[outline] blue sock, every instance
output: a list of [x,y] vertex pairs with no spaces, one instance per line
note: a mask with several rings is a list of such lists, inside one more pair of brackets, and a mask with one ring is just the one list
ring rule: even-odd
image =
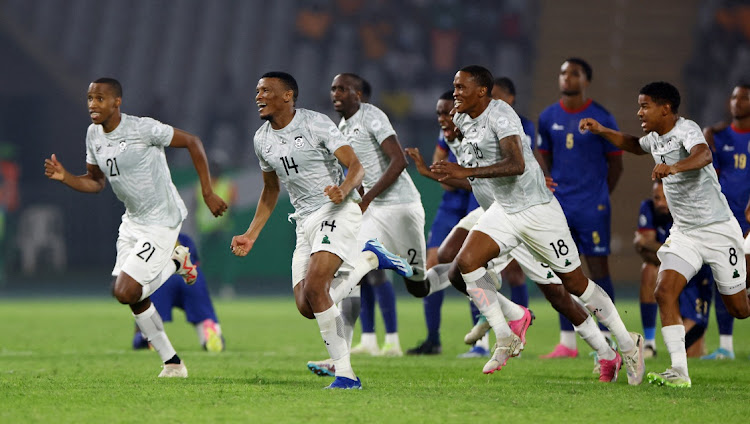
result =
[[398,330],[396,310],[396,299],[394,290],[391,281],[385,281],[384,283],[376,286],[374,288],[375,295],[383,317],[386,333],[396,333]]
[[478,318],[481,313],[472,301],[469,301],[471,315],[472,317],[472,322],[474,325],[478,322]]
[[374,324],[375,293],[372,285],[363,281],[360,285],[361,287],[361,304],[360,319],[363,333],[375,333]]
[[716,298],[715,305],[715,313],[720,336],[721,335],[733,335],[733,328],[734,318],[729,313],[718,290],[714,284],[715,298]]
[[572,323],[563,315],[559,313],[560,330],[563,331],[574,331],[574,327]]
[[641,317],[642,324],[644,332],[644,338],[647,340],[654,340],[656,332],[656,321],[658,306],[656,303],[640,303]]
[[[614,287],[610,276],[606,276],[606,277],[594,280],[593,281],[603,289],[608,294],[614,304],[615,302],[615,296]],[[601,331],[610,331],[607,327],[600,323],[599,322],[599,327]]]
[[515,287],[511,287],[511,301],[521,306],[528,307],[528,303],[529,301],[527,285],[525,283]]
[[429,295],[423,299],[423,303],[425,316],[426,325],[428,331],[427,340],[435,345],[441,345],[440,337],[441,309],[445,295],[445,291],[442,290]]

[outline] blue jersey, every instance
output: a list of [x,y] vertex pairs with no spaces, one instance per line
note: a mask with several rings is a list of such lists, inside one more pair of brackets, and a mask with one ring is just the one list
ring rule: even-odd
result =
[[[448,190],[444,191],[439,208],[443,209],[458,210],[467,210],[467,204],[478,205],[471,191],[460,189],[455,189],[450,191]],[[441,150],[448,152],[448,156],[447,161],[457,163],[456,157],[447,145],[441,132],[437,145]]]
[[655,211],[654,205],[652,199],[647,199],[641,202],[638,221],[638,231],[652,230],[656,231],[656,240],[660,243],[664,243],[669,235],[673,222],[673,220],[670,214],[660,214]]
[[609,191],[607,182],[608,172],[608,155],[621,155],[622,151],[602,137],[586,131],[582,134],[579,130],[579,121],[584,118],[592,118],[609,128],[618,129],[614,117],[598,103],[589,100],[583,107],[577,110],[566,110],[561,101],[546,108],[539,117],[539,151],[552,154],[551,176],[558,185],[554,193],[565,210],[604,210],[609,208]]
[[522,125],[523,130],[526,137],[525,141],[529,142],[532,150],[536,148],[537,141],[535,127],[533,121],[523,116],[519,115]]
[[744,211],[750,197],[750,169],[748,161],[750,154],[750,130],[739,130],[731,126],[714,135],[715,151],[713,155],[713,165],[719,175],[719,183],[731,210],[745,233],[750,229],[750,225],[746,220]]

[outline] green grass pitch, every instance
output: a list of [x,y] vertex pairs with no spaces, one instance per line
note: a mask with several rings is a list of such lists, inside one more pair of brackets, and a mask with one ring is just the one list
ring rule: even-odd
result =
[[[749,411],[747,396],[750,391],[750,327],[740,320],[735,324],[735,362],[713,362],[691,359],[689,363],[693,385],[691,389],[661,388],[644,384],[638,387],[628,386],[624,368],[617,384],[598,383],[587,346],[579,340],[579,359],[541,360],[537,356],[550,350],[558,340],[557,315],[540,299],[531,299],[537,318],[528,333],[528,345],[521,358],[512,358],[503,370],[487,377],[480,372],[486,359],[456,359],[466,348],[461,339],[470,326],[467,301],[448,296],[443,309],[442,356],[389,358],[354,356],[351,363],[363,382],[363,391],[322,391],[331,380],[308,373],[305,362],[327,357],[316,323],[300,317],[290,296],[215,302],[227,341],[227,352],[212,355],[199,349],[195,332],[180,312],[175,312],[176,321],[167,325],[167,332],[191,373],[188,379],[157,379],[161,364],[155,352],[130,350],[133,322],[129,309],[110,299],[6,300],[0,303],[0,422],[89,423],[152,422],[184,423],[233,422],[313,423],[322,422],[390,423],[413,422],[610,422],[745,422]],[[425,334],[421,301],[401,296],[397,305],[402,348],[413,347]],[[619,302],[620,313],[629,329],[640,331],[639,307],[635,301]],[[659,358],[647,362],[647,371],[663,371],[668,365],[668,354],[658,335]],[[708,348],[716,347],[718,337],[714,323],[708,332]]]

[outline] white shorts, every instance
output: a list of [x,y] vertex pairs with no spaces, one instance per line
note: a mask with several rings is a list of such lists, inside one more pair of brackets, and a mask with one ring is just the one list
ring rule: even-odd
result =
[[718,290],[722,295],[731,295],[745,290],[746,266],[744,256],[742,231],[735,217],[731,217],[729,220],[710,224],[706,226],[683,231],[672,227],[669,236],[657,253],[660,260],[665,263],[664,255],[673,254],[688,263],[694,270],[693,275],[684,275],[688,281],[698,272],[704,263],[710,265]]
[[473,210],[459,221],[453,228],[461,228],[470,231],[474,227],[481,216],[484,212],[483,208],[479,207]]
[[529,251],[537,261],[548,264],[553,272],[567,273],[572,272],[580,266],[579,252],[573,240],[563,212],[557,200],[553,198],[550,202],[532,206],[522,211],[511,214],[506,213],[502,206],[495,202],[482,215],[472,230],[484,233],[491,237],[499,246],[501,254],[508,253],[521,244],[525,244]]
[[337,205],[333,203],[327,203],[318,210],[314,212],[303,220],[296,222],[296,245],[292,260],[292,279],[293,287],[305,278],[311,254],[321,251],[326,251],[337,255],[343,262],[338,272],[350,272],[353,268],[353,263],[361,249],[357,242],[357,236],[359,232],[362,219],[362,214],[358,204],[351,201],[346,201]]
[[366,241],[376,237],[389,251],[406,259],[415,271],[412,279],[421,281],[425,276],[426,246],[424,231],[425,223],[425,214],[421,202],[412,202],[414,203],[391,205],[380,205],[370,204],[363,216],[361,229],[359,235],[359,245],[363,246]]
[[121,271],[126,273],[139,283],[145,285],[160,277],[163,270],[169,263],[178,238],[182,223],[174,228],[159,226],[151,226],[134,223],[124,215],[118,231],[117,248],[117,259],[111,274],[116,277]]

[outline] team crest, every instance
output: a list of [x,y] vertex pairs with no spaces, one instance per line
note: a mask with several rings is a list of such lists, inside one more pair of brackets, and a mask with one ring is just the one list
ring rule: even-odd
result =
[[294,146],[297,148],[302,148],[304,145],[304,140],[302,136],[298,136],[294,138]]
[[120,152],[124,152],[126,150],[127,146],[126,142],[125,141],[121,141],[119,144],[119,148]]

